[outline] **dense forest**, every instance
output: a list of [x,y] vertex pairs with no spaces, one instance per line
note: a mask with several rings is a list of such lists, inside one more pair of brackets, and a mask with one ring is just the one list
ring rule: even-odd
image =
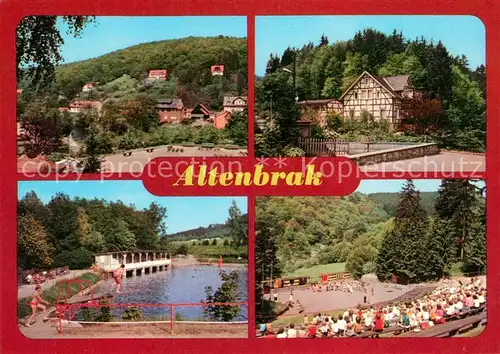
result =
[[[396,216],[397,209],[399,202],[399,193],[372,193],[368,194],[368,198],[373,201],[388,213],[388,215],[392,217]],[[435,201],[438,196],[438,192],[419,192],[422,207],[428,215],[435,215],[435,209],[434,207]]]
[[[247,38],[220,37],[191,37],[140,44],[120,50],[92,59],[62,65],[55,67],[55,79],[50,86],[49,91],[55,92],[70,100],[76,97],[96,99],[121,98],[146,92],[153,98],[181,98],[186,106],[193,108],[195,104],[202,103],[217,110],[221,108],[223,95],[246,95],[247,87]],[[144,82],[151,69],[165,69],[169,72],[166,81],[148,84]],[[211,76],[210,65],[224,65],[224,76]],[[30,94],[30,76],[19,81],[19,86],[28,92],[22,94]],[[85,83],[98,83],[97,88],[87,93],[80,93]]]
[[[153,202],[148,208],[140,210],[132,205],[126,205],[120,201],[110,202],[100,199],[71,198],[63,193],[55,194],[48,203],[44,204],[33,191],[26,194],[18,203],[18,265],[20,269],[47,269],[51,267],[68,266],[72,269],[83,269],[93,264],[95,253],[138,249],[149,250],[165,250],[173,254],[184,251],[173,245],[172,240],[166,233],[167,209]],[[247,243],[247,225],[246,214],[242,215],[234,201],[228,211],[228,219],[225,225],[235,247],[241,247]]]
[[[427,208],[423,207],[422,199],[411,181],[407,181],[399,194],[389,193],[380,194],[375,197],[356,193],[346,197],[261,197],[256,200],[256,269],[258,282],[268,277],[272,263],[274,278],[290,273],[300,268],[305,268],[320,264],[346,262],[346,269],[356,278],[369,273],[377,273],[381,279],[386,279],[390,273],[406,277],[411,281],[422,281],[439,278],[451,272],[453,267],[461,267],[461,271],[468,273],[485,272],[485,202],[484,191],[476,184],[467,180],[444,180],[437,194],[429,193],[426,199]],[[392,202],[397,195],[396,213],[392,214]],[[432,202],[433,213],[426,212]],[[391,202],[384,205],[379,200]]]
[[256,118],[269,124],[257,129],[256,146],[259,155],[287,154],[292,156],[301,153],[294,149],[298,131],[296,123],[300,116],[295,100],[308,100],[325,98],[338,99],[346,88],[364,71],[381,76],[410,75],[413,86],[423,92],[423,98],[403,102],[401,113],[403,120],[400,132],[391,132],[387,124],[376,122],[368,115],[363,114],[356,122],[344,122],[340,116],[333,114],[327,118],[327,131],[314,125],[312,131],[313,137],[325,137],[326,133],[351,139],[373,138],[388,141],[418,140],[435,141],[443,148],[470,151],[485,151],[485,122],[486,70],[483,65],[471,69],[465,56],[453,56],[441,41],[435,42],[420,38],[412,40],[405,38],[403,33],[395,31],[389,35],[370,28],[358,32],[351,40],[329,44],[327,36],[322,36],[318,44],[310,42],[299,48],[287,48],[281,55],[270,54],[265,77],[256,83]]

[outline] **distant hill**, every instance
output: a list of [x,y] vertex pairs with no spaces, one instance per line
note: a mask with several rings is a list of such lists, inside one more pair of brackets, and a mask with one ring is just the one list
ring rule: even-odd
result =
[[[398,193],[371,193],[373,194],[368,194],[368,198],[381,206],[391,217],[395,216],[397,208],[400,198]],[[435,201],[438,196],[438,192],[420,192],[421,202],[422,206],[430,216],[435,214],[434,205]]]
[[[199,102],[211,105],[218,104],[214,100],[221,102],[222,96],[227,95],[247,95],[247,39],[221,36],[216,37],[192,37],[139,44],[92,59],[61,65],[56,69],[56,85],[58,90],[71,100],[78,94],[85,83],[98,82],[100,87],[126,75],[140,82],[147,77],[149,70],[156,69],[166,69],[168,73],[168,80],[175,88],[175,96],[183,99],[185,105],[191,106]],[[211,76],[211,65],[224,65],[224,76]]]

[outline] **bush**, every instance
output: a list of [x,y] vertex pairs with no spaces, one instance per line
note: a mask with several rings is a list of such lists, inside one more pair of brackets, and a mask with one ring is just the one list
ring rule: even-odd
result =
[[71,251],[64,251],[54,257],[53,266],[54,268],[67,266],[71,269],[85,269],[90,267],[94,262],[94,255],[89,251],[85,248],[81,247],[81,248]]
[[188,249],[187,245],[183,244],[181,244],[177,249],[175,253],[177,255],[187,255],[188,253]]
[[225,239],[223,243],[223,246],[228,246],[229,244],[229,240],[227,239]]
[[211,244],[215,246],[216,244],[217,246],[217,241],[218,240],[214,239]]
[[196,246],[197,244],[196,240],[195,242],[194,240],[192,243],[192,246]]
[[201,244],[205,246],[210,244],[209,241],[210,240],[203,240],[202,242],[203,243]]
[[123,320],[128,321],[139,321],[143,319],[143,315],[141,310],[137,307],[131,307],[123,312],[122,317]]

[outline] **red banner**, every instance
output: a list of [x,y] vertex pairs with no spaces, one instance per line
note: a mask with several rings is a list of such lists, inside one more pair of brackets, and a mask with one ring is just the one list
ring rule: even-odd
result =
[[343,196],[353,193],[357,188],[360,181],[358,168],[354,161],[343,157],[334,158],[266,158],[253,160],[245,158],[219,159],[215,158],[157,158],[151,161],[145,168],[143,172],[143,182],[146,189],[151,193],[158,196],[187,195],[246,195],[250,194],[259,195],[295,196],[306,195],[332,195]]

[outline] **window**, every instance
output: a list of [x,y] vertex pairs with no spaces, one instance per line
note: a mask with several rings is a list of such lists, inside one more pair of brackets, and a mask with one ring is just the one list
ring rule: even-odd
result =
[[358,94],[356,91],[354,94],[354,98],[357,99],[358,99]]
[[371,99],[372,97],[372,90],[368,90],[368,99]]
[[380,109],[380,117],[381,119],[385,119],[386,118],[386,114],[385,109]]
[[377,98],[380,98],[380,91],[377,90],[376,95]]
[[366,97],[366,90],[362,90],[362,99],[365,99]]

